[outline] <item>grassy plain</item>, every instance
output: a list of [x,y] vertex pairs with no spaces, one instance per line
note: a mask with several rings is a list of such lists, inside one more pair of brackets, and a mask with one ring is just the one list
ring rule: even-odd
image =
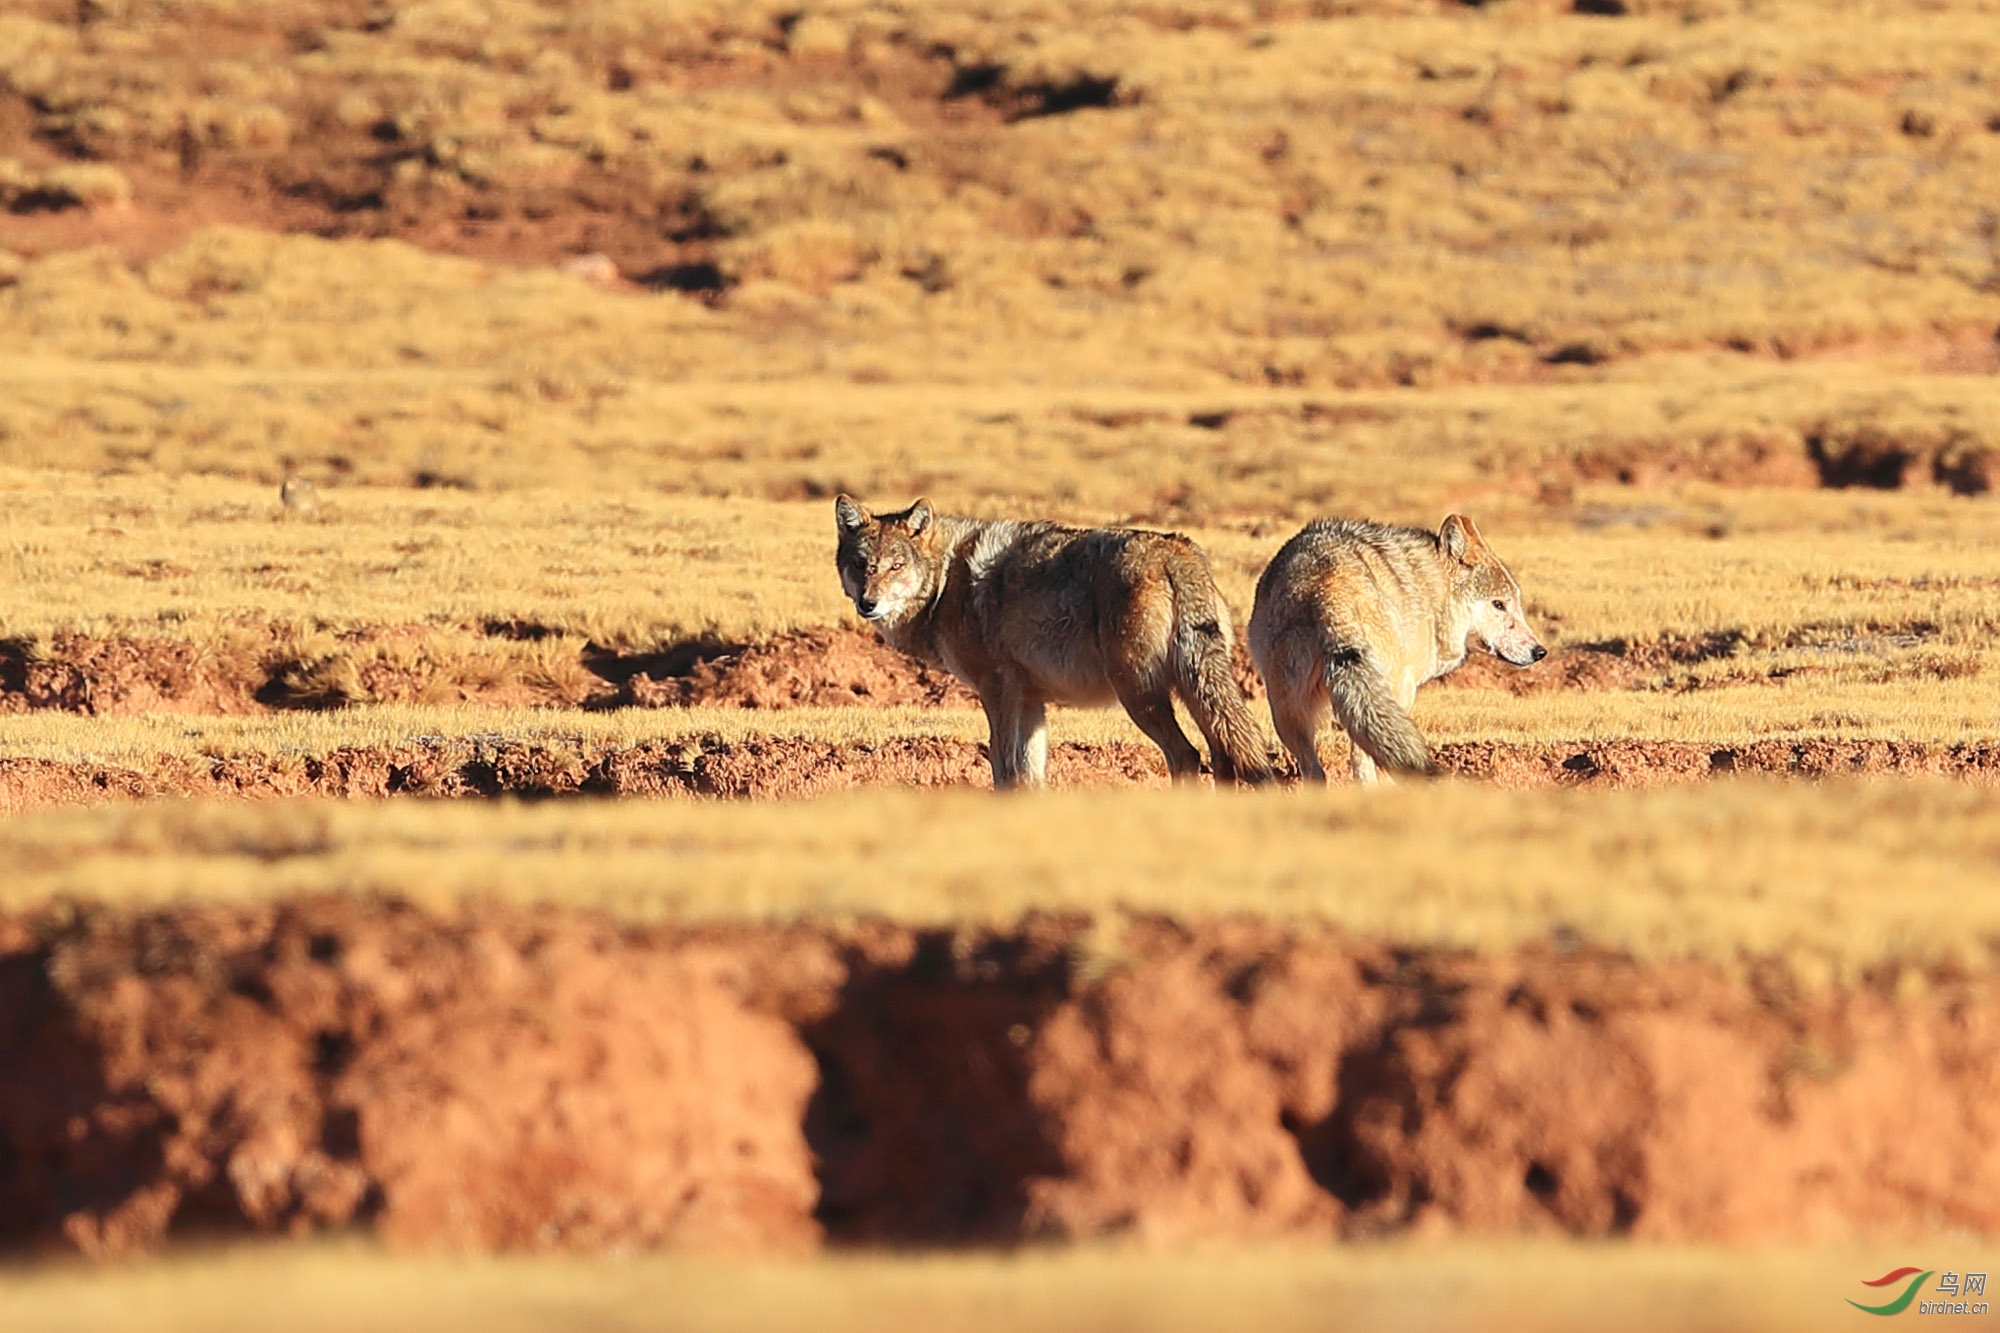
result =
[[[1594,366],[1530,364],[1518,373],[1414,387],[1242,381],[1180,361],[1149,368],[1118,328],[1090,322],[1090,340],[1072,348],[1035,322],[982,331],[957,364],[935,365],[939,330],[919,323],[903,346],[869,320],[843,318],[831,293],[808,314],[777,321],[668,294],[605,290],[575,276],[426,255],[396,242],[339,242],[212,229],[137,270],[106,250],[68,251],[28,263],[0,298],[0,387],[0,447],[16,465],[354,483],[779,498],[937,490],[965,504],[1029,506],[1068,515],[1178,523],[1298,515],[1331,507],[1428,510],[1459,494],[1525,495],[1561,505],[1576,479],[1688,477],[1817,484],[1822,459],[1892,483],[1989,487],[1997,390],[1988,372],[1997,361],[1990,328],[1936,343],[1921,335],[1839,357],[1780,359],[1711,349],[1663,352]],[[839,364],[844,340],[870,365]]]
[[1517,793],[1466,785],[1370,792],[1069,791],[1010,801],[975,792],[867,792],[803,802],[657,803],[172,802],[14,815],[0,827],[0,855],[10,867],[0,908],[20,910],[67,898],[150,905],[190,899],[245,903],[329,890],[397,895],[448,912],[469,899],[552,904],[650,921],[846,921],[879,916],[914,925],[1011,925],[1031,911],[1094,916],[1107,949],[1117,950],[1121,913],[1162,913],[1189,920],[1244,916],[1330,926],[1364,938],[1502,952],[1566,937],[1651,959],[1781,959],[1806,983],[1856,979],[1865,968],[1986,970],[2000,941],[2000,792],[1936,782],[1797,784],[1728,780],[1658,791]]
[[[96,476],[9,468],[0,472],[0,633],[30,637],[60,631],[186,636],[247,620],[351,629],[398,624],[460,629],[514,623],[633,649],[704,636],[739,639],[852,620],[833,571],[831,500],[789,501],[544,489],[486,494],[383,488],[330,490],[310,514],[286,511],[274,488],[209,477]],[[1713,486],[1637,494],[1608,485],[1585,488],[1582,505],[1552,513],[1510,496],[1463,497],[1522,581],[1532,614],[1572,642],[1681,638],[1729,632],[1774,641],[1841,624],[1876,632],[1920,623],[1949,647],[1976,647],[2000,622],[2000,558],[1986,541],[1993,515],[1988,504],[1943,495],[1746,491]],[[1186,527],[1211,553],[1224,594],[1245,614],[1261,567],[1313,508],[1294,504],[1291,515]],[[1383,515],[1434,526],[1446,497],[1437,507]],[[1035,514],[1022,503],[964,506],[982,514]],[[883,504],[907,502],[908,488],[880,498]]]
[[[1239,611],[1269,553],[1306,517],[1338,512],[1433,524],[1449,508],[1479,517],[1556,645],[1601,647],[1625,673],[1588,689],[1427,691],[1419,718],[1439,741],[1994,738],[2000,469],[1999,25],[1991,1],[1625,0],[1615,18],[1546,0],[1088,0],[362,3],[358,0],[22,0],[0,22],[0,666],[82,634],[214,662],[282,663],[367,705],[371,669],[425,677],[432,703],[513,684],[570,705],[601,687],[585,658],[849,623],[831,569],[830,497],[1188,529],[1208,547]],[[682,921],[895,918],[932,925],[1000,924],[1035,910],[1096,913],[1111,957],[1122,913],[1262,914],[1414,943],[1498,950],[1582,939],[1646,957],[1783,958],[1807,981],[1993,969],[2000,924],[2000,796],[1968,785],[1718,782],[1668,790],[1504,792],[1458,783],[1373,793],[861,792],[804,803],[158,803],[12,815],[0,823],[0,909],[379,891],[446,907],[483,896]],[[748,1263],[442,1264],[343,1248],[213,1254],[123,1271],[0,1271],[0,1323],[81,1329],[240,1327],[277,1308],[293,1326],[639,1328],[849,1327],[1824,1327],[1859,1281],[1913,1257],[1416,1246],[1150,1259],[1099,1253]],[[605,742],[690,737],[979,738],[969,710],[634,711],[368,706],[309,716],[0,716],[0,757],[133,767],[485,736]],[[1137,739],[1117,714],[1062,712],[1056,740]],[[316,482],[316,507],[282,507],[279,482]]]
[[[267,658],[365,703],[370,669],[426,677],[428,702],[520,686],[557,704],[590,697],[587,645],[638,655],[697,638],[734,643],[846,617],[827,567],[826,500],[840,488],[889,504],[925,491],[947,509],[1186,527],[1207,544],[1240,611],[1262,562],[1298,521],[1334,511],[1433,523],[1449,507],[1480,516],[1557,642],[1661,648],[1627,684],[1690,691],[1780,680],[1785,689],[1709,716],[1933,738],[1991,725],[1973,701],[2000,615],[1988,492],[2000,478],[2000,257],[1985,184],[2000,153],[2000,111],[1979,77],[1997,51],[1979,3],[1886,14],[1866,4],[1642,3],[1616,19],[1509,4],[946,6],[432,5],[365,14],[348,4],[139,0],[107,6],[30,5],[0,21],[0,152],[11,201],[0,236],[0,631],[42,649],[60,631],[176,642],[215,659]],[[1507,718],[1587,731],[1685,726],[1682,705],[1598,697],[1563,714],[1540,702]],[[281,511],[273,488],[292,475],[320,484],[315,512]]]
[[349,232],[453,230],[471,246],[544,228],[552,245],[601,243],[630,271],[659,261],[663,238],[700,256],[741,306],[783,309],[843,289],[834,313],[933,352],[933,363],[988,356],[997,315],[1014,358],[1046,366],[1045,339],[1206,368],[1222,378],[1387,379],[1518,366],[1580,341],[1603,352],[1730,342],[1795,348],[1989,323],[1995,252],[1977,220],[2000,139],[1982,74],[1997,52],[1977,1],[1886,13],[1873,4],[1663,2],[1611,21],[1527,3],[1462,9],[1396,0],[1336,5],[1103,2],[1057,8],[1022,0],[944,6],[606,3],[569,11],[524,3],[406,7],[378,21],[353,5],[136,0],[67,23],[64,5],[32,6],[0,31],[0,77],[32,106],[23,171],[66,148],[127,170],[139,195],[156,173],[263,188]]
[[[360,704],[377,699],[370,672],[386,671],[400,694],[439,704],[518,687],[522,697],[578,705],[608,687],[586,664],[592,651],[642,655],[691,641],[739,644],[800,627],[855,623],[832,574],[827,503],[526,489],[492,494],[362,487],[331,490],[311,513],[287,511],[271,488],[214,477],[86,476],[11,468],[0,475],[0,634],[49,655],[63,633],[188,647],[191,667],[284,668]],[[1639,738],[1870,734],[1952,740],[1991,732],[1990,683],[2000,672],[2000,556],[1986,539],[1989,506],[1960,497],[1699,487],[1639,498],[1601,485],[1585,490],[1581,507],[1553,513],[1513,499],[1487,511],[1487,532],[1523,582],[1530,615],[1554,645],[1593,645],[1630,662],[1619,688],[1514,699],[1487,691],[1427,693],[1423,716],[1446,737]],[[1256,575],[1291,525],[1265,521],[1190,529],[1211,551],[1224,592],[1246,618]],[[380,732],[381,718],[341,723],[273,722],[261,734],[280,747],[302,726]],[[87,734],[54,719],[6,724],[61,746]],[[622,721],[625,732],[697,730],[712,723],[687,718]],[[1090,735],[1103,727],[1081,714],[1062,725]],[[833,734],[850,736],[861,722],[825,719]],[[99,723],[102,748],[124,745]]]
[[[1340,507],[1429,509],[1465,487],[1562,479],[1563,468],[1799,471],[1811,454],[1905,453],[1911,475],[1991,476],[1993,397],[1991,370],[2000,260],[1986,184],[2000,155],[2000,110],[1982,76],[1998,53],[1980,3],[1886,13],[1867,3],[1647,3],[1613,20],[1527,3],[958,5],[431,5],[368,14],[349,4],[124,0],[89,11],[35,4],[0,24],[0,90],[21,198],[0,224],[11,284],[0,302],[0,439],[21,464],[496,487],[558,483],[739,497],[939,489],[964,502],[1193,523]],[[595,253],[611,265],[608,283],[547,267]],[[500,263],[440,259],[384,236]],[[123,188],[57,179],[89,168]]]

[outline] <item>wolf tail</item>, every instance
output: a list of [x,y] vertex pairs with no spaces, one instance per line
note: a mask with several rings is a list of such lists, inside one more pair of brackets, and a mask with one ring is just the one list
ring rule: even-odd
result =
[[1385,769],[1427,776],[1435,771],[1428,744],[1405,709],[1398,704],[1383,673],[1357,649],[1347,647],[1330,650],[1326,672],[1328,693],[1335,716],[1356,744]]
[[1233,669],[1233,631],[1228,611],[1203,560],[1199,578],[1172,575],[1174,622],[1170,659],[1176,690],[1209,744],[1212,768],[1217,779],[1255,786],[1271,781],[1274,776],[1269,748]]

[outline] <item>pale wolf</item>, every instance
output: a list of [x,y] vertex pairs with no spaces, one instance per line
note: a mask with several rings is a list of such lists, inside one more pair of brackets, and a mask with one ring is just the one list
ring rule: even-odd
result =
[[1266,684],[1275,730],[1309,782],[1326,779],[1314,745],[1316,732],[1330,710],[1350,737],[1353,775],[1362,783],[1377,781],[1377,766],[1416,774],[1432,771],[1430,749],[1407,712],[1420,686],[1460,666],[1474,641],[1511,664],[1524,667],[1544,659],[1547,651],[1524,620],[1519,586],[1467,517],[1452,514],[1436,532],[1358,520],[1315,520],[1284,545],[1260,577],[1249,627],[1250,652]]
[[901,512],[874,516],[844,494],[836,502],[839,574],[847,596],[889,645],[945,668],[978,692],[990,726],[989,756],[996,788],[1043,783],[1047,757],[1046,704],[1122,704],[1137,726],[1160,747],[1176,781],[1199,774],[1201,756],[1177,723],[1172,702],[1179,697],[1208,741],[1215,778],[1255,784],[1271,777],[1269,751],[1231,667],[1232,624],[1203,550],[1184,536],[1129,529],[1076,529],[1043,522],[983,521],[937,515],[923,498]]

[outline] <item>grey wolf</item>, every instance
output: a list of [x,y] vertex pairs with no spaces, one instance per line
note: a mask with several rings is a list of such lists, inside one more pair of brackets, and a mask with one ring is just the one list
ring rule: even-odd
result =
[[1211,768],[1218,780],[1257,783],[1271,778],[1270,753],[1231,667],[1232,624],[1203,550],[1184,536],[1123,528],[1078,529],[1044,522],[984,521],[938,515],[924,498],[902,511],[875,516],[845,494],[836,501],[839,576],[856,610],[892,647],[948,670],[979,693],[989,725],[989,757],[996,789],[1043,784],[1048,750],[1045,706],[1121,703],[1136,725],[1161,748],[1175,781],[1199,774],[1201,757],[1176,720],[1173,700],[1181,700],[1208,742]]
[[1265,683],[1276,732],[1309,782],[1325,781],[1314,736],[1330,711],[1350,738],[1352,772],[1359,783],[1375,782],[1380,768],[1427,775],[1433,767],[1429,746],[1408,713],[1420,686],[1460,666],[1474,643],[1517,667],[1541,661],[1548,653],[1524,619],[1519,585],[1467,516],[1448,516],[1437,532],[1352,519],[1314,521],[1285,543],[1260,577],[1248,633],[1252,657]]

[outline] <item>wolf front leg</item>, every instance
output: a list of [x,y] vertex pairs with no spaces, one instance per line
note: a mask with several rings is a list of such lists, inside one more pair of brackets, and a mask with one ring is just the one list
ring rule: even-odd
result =
[[1037,697],[1023,697],[1017,714],[1016,731],[1018,746],[1018,779],[1021,785],[1038,788],[1045,785],[1049,744],[1045,702]]
[[982,683],[979,692],[989,725],[989,758],[996,790],[1041,785],[1045,772],[1047,747],[1044,703],[1024,691],[1020,682],[1009,674],[997,673]]
[[1355,783],[1362,785],[1392,784],[1393,780],[1381,774],[1376,761],[1366,753],[1359,743],[1350,738],[1350,771]]

